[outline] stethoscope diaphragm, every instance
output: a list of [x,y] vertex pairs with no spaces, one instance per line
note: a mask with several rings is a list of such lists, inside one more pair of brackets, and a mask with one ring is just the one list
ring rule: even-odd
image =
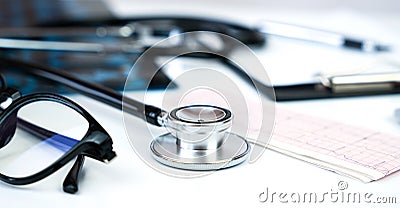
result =
[[230,111],[220,107],[208,105],[191,105],[174,109],[168,115],[164,125],[168,129],[169,133],[157,137],[150,143],[150,148],[154,158],[159,162],[165,165],[180,169],[195,170],[214,170],[231,167],[239,164],[245,161],[250,151],[250,145],[245,139],[233,133],[229,132],[232,124],[232,115]]

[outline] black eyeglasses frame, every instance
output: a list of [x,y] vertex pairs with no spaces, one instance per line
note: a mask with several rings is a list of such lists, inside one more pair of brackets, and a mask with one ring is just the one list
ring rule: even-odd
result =
[[[48,93],[37,93],[21,96],[19,92],[11,88],[5,88],[3,83],[3,88],[1,92],[2,102],[6,97],[13,99],[12,103],[0,113],[0,126],[4,126],[6,122],[15,121],[11,128],[16,128],[18,123],[24,129],[29,129],[31,134],[32,132],[53,133],[33,124],[30,124],[25,121],[21,122],[21,119],[16,118],[18,110],[30,103],[41,101],[48,101],[58,103],[66,106],[77,112],[85,118],[89,124],[88,130],[84,137],[75,145],[55,162],[46,168],[32,175],[24,177],[11,177],[0,173],[0,180],[7,183],[15,185],[24,185],[33,183],[43,179],[57,171],[69,162],[75,158],[78,157],[73,167],[65,179],[63,186],[64,191],[70,193],[74,193],[78,191],[78,176],[84,161],[84,155],[99,161],[107,163],[113,159],[116,155],[112,146],[113,142],[110,136],[100,124],[82,107],[73,101],[65,97],[56,94]],[[16,130],[4,132],[7,134],[14,133]],[[3,131],[1,135],[5,136]],[[6,135],[11,137],[14,135]]]

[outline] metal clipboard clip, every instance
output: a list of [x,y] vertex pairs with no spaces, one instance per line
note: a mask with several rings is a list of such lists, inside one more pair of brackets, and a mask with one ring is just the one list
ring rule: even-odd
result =
[[323,98],[331,98],[356,96],[374,95],[400,93],[400,72],[390,72],[386,73],[355,74],[325,75],[319,75],[320,83],[312,83],[281,86],[274,86],[277,101],[301,100]]
[[395,73],[388,73],[366,74],[347,75],[327,76],[321,76],[321,83],[325,86],[331,88],[333,93],[366,92],[391,91],[395,90],[398,86],[400,82],[400,72]]

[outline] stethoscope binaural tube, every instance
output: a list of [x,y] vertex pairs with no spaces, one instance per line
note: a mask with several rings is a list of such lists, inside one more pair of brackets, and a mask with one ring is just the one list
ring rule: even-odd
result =
[[165,126],[169,132],[154,139],[151,144],[150,148],[154,158],[161,163],[165,165],[177,168],[191,170],[214,170],[234,166],[245,161],[250,151],[250,145],[245,139],[235,134],[229,132],[233,116],[229,110],[220,107],[208,105],[193,105],[181,107],[174,109],[169,113],[157,107],[145,104],[133,99],[125,97],[120,93],[97,84],[87,82],[65,72],[50,67],[2,57],[0,57],[0,64],[4,67],[15,67],[28,73],[60,83],[72,88],[83,94],[128,113],[143,119],[149,123],[158,126]]

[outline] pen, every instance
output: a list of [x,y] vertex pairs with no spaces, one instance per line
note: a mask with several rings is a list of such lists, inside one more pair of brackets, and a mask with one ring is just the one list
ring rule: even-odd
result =
[[137,46],[133,44],[109,44],[95,43],[77,42],[55,41],[31,40],[16,39],[6,38],[0,38],[0,48],[16,49],[31,50],[39,50],[62,51],[82,52],[93,53],[128,53],[139,54],[144,50],[141,46]]
[[268,35],[272,35],[289,38],[302,40],[330,45],[338,47],[353,49],[362,51],[367,52],[380,52],[389,51],[390,49],[388,46],[380,44],[372,40],[353,38],[342,34],[308,27],[290,24],[271,21],[263,21],[256,27],[260,32]]
[[53,37],[89,37],[104,37],[127,38],[133,36],[135,32],[134,28],[127,24],[122,26],[114,26],[104,27],[100,26],[96,27],[82,26],[60,27],[16,27],[2,28],[0,31],[0,37],[13,38],[30,38]]

